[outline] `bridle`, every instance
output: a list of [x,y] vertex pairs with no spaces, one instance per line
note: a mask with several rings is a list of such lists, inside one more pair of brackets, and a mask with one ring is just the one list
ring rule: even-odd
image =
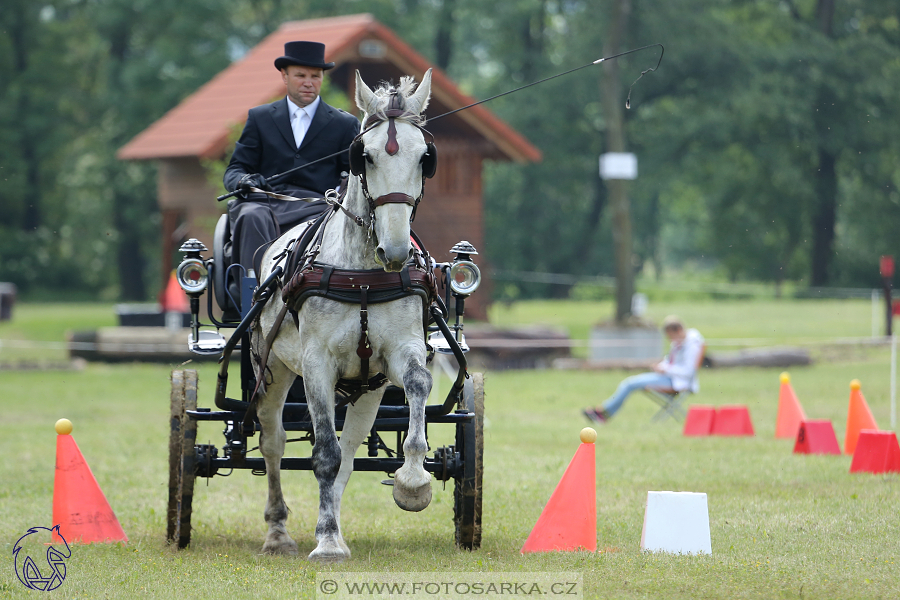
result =
[[[401,108],[401,96],[394,90],[390,97],[388,105],[383,114],[374,114],[368,117],[363,125],[363,129],[354,139],[350,146],[349,157],[351,173],[359,177],[363,194],[369,209],[369,226],[374,228],[375,216],[375,209],[386,204],[407,204],[413,208],[410,218],[410,223],[414,220],[417,208],[424,195],[425,179],[433,177],[436,171],[437,153],[433,135],[414,120],[418,115]],[[364,135],[387,120],[388,124],[388,139],[385,145],[385,151],[393,157],[399,150],[399,144],[396,138],[396,130],[395,119],[401,119],[419,129],[429,140],[426,144],[426,151],[421,158],[422,170],[422,184],[417,198],[401,192],[392,192],[373,198],[368,189],[366,173],[366,162],[370,161],[365,149]]]

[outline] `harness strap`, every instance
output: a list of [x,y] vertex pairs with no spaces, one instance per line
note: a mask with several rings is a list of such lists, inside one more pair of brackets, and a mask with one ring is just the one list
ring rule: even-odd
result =
[[361,361],[360,377],[362,394],[369,391],[369,380],[368,376],[369,368],[369,360],[373,353],[368,337],[368,295],[369,285],[364,285],[360,287],[360,319],[361,331],[358,346],[356,353],[360,357]]
[[257,380],[249,402],[249,405],[242,422],[242,433],[245,435],[252,435],[254,426],[253,423],[257,413],[258,396],[260,392],[265,393],[265,371],[270,350],[286,314],[289,307],[285,304],[277,316],[272,328],[266,337],[261,348],[260,361],[257,367],[256,378]]
[[[301,262],[305,263],[308,256],[312,256],[313,261],[318,252],[318,245],[313,242],[321,237],[322,226],[328,219],[331,213],[326,211],[316,217],[302,234],[299,239],[289,246],[288,259],[285,266],[284,272],[283,281],[288,281],[293,274],[304,265]],[[278,259],[277,255],[273,260]]]
[[416,199],[409,195],[401,192],[393,192],[378,197],[373,201],[375,208],[387,204],[407,204],[414,207],[417,203]]
[[319,290],[327,294],[329,289],[330,281],[335,269],[333,265],[324,265],[323,270],[319,284]]
[[412,284],[409,270],[409,266],[407,263],[399,273],[401,282],[402,289],[406,292],[409,291]]
[[[335,408],[341,408],[349,404],[353,404],[362,396],[363,392],[357,379],[351,380],[339,379],[336,385],[336,391],[340,397]],[[378,389],[390,381],[381,373],[378,373],[370,378],[367,383],[370,391]]]
[[391,156],[395,155],[399,150],[399,144],[396,138],[396,129],[395,120],[392,116],[390,119],[389,117],[388,139],[385,146],[385,151]]

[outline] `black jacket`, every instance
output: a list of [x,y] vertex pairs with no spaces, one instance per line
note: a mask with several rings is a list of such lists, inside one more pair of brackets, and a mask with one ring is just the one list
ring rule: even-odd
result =
[[[260,173],[267,178],[295,167],[348,148],[359,131],[359,120],[355,117],[320,100],[314,117],[299,149],[296,147],[286,97],[271,104],[259,106],[250,110],[246,123],[224,176],[224,184],[227,190],[234,191],[244,173]],[[349,173],[349,157],[347,151],[336,156],[300,170],[272,185],[274,191],[297,197],[323,197],[326,190],[337,187],[340,182],[341,171]]]

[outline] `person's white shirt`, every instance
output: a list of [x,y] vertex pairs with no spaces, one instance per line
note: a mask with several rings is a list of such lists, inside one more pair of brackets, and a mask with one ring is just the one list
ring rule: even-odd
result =
[[685,339],[678,341],[673,341],[670,347],[670,351],[660,364],[663,373],[672,379],[672,386],[675,391],[682,391],[689,390],[693,393],[699,392],[699,383],[697,375],[697,371],[703,350],[705,341],[697,329],[686,329]]
[[[301,107],[296,104],[288,97],[286,97],[291,120],[291,124],[297,146],[299,148],[312,122],[321,99],[318,95],[315,100],[305,107]],[[301,132],[297,130],[297,125],[300,121],[300,117],[302,113],[306,114],[307,118],[304,126]]]

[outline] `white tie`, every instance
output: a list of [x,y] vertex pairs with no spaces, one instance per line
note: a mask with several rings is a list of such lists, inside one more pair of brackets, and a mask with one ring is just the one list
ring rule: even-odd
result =
[[297,147],[300,147],[307,131],[309,122],[309,116],[305,110],[299,110],[295,112],[295,117],[292,122],[292,127]]

